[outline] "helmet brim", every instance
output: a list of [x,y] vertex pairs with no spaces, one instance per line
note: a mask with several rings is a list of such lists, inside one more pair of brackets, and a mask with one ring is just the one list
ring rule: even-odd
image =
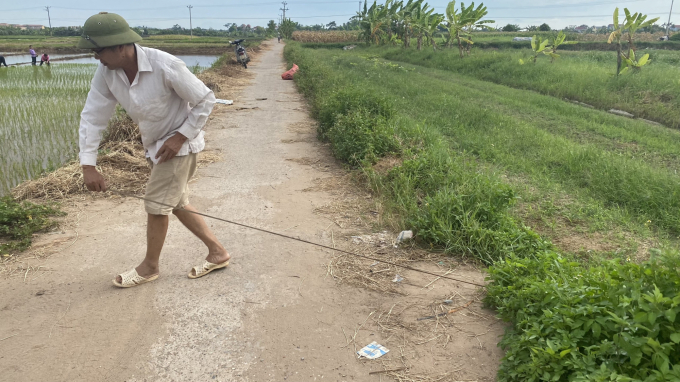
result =
[[131,29],[130,29],[122,33],[112,35],[100,36],[94,36],[82,35],[77,45],[77,48],[82,49],[98,49],[134,43],[141,41],[143,38]]

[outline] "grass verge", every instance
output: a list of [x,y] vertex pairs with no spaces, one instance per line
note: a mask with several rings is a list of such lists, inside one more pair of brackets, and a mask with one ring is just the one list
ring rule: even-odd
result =
[[[335,154],[353,166],[362,166],[372,187],[383,197],[385,207],[402,227],[413,228],[420,242],[455,254],[471,256],[489,265],[488,303],[513,325],[500,344],[507,352],[499,372],[499,381],[674,381],[680,371],[680,323],[674,321],[680,306],[677,254],[669,250],[637,265],[620,254],[609,261],[596,256],[580,262],[572,254],[560,254],[551,242],[524,224],[514,213],[520,195],[549,193],[559,189],[570,199],[571,208],[588,208],[585,218],[590,222],[606,222],[649,234],[645,218],[654,212],[656,230],[676,235],[675,212],[662,203],[673,202],[665,198],[677,181],[675,173],[651,165],[661,157],[674,162],[675,158],[658,156],[649,162],[618,146],[628,133],[646,137],[639,124],[535,94],[468,79],[446,72],[388,62],[357,52],[306,49],[294,42],[286,45],[286,60],[301,67],[295,79],[299,90],[309,99],[313,116],[319,121],[319,137],[330,142]],[[554,127],[567,124],[612,145],[603,148],[572,136],[570,130]],[[654,133],[671,138],[676,133],[659,130]],[[658,153],[651,142],[643,150]],[[518,191],[518,185],[526,185],[527,191]]]
[[[552,64],[547,57],[540,57],[537,63],[530,63],[531,50],[502,50],[498,51],[476,50],[471,56],[461,59],[456,51],[448,50],[435,52],[398,49],[373,49],[364,50],[390,60],[409,63],[464,74],[479,79],[521,89],[528,89],[556,97],[581,101],[603,110],[616,109],[627,111],[638,117],[658,122],[667,126],[675,128],[680,127],[680,87],[676,81],[668,78],[677,78],[680,74],[678,67],[680,60],[680,54],[674,51],[652,50],[643,52],[650,53],[652,64],[645,67],[638,73],[629,73],[616,77],[616,52],[561,52],[561,57]],[[519,65],[520,58],[528,64]]]

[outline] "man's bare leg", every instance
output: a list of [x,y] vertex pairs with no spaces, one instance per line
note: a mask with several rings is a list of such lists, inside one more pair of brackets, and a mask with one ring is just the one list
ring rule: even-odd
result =
[[230,256],[226,250],[209,228],[202,216],[190,212],[191,211],[197,212],[191,205],[187,205],[182,209],[177,209],[172,211],[182,223],[207,246],[209,251],[207,256],[206,261],[216,264],[222,263],[230,259]]
[[[147,249],[146,256],[142,263],[136,268],[138,274],[143,277],[147,278],[154,275],[159,274],[159,260],[161,252],[167,233],[169,221],[169,217],[166,215],[156,215],[148,214],[147,231]],[[119,283],[122,282],[121,277],[117,275],[116,279]]]

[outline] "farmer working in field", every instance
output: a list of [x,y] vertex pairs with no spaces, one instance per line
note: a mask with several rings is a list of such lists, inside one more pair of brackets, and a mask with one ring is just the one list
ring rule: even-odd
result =
[[91,49],[100,63],[94,76],[82,114],[79,131],[80,141],[80,160],[86,187],[92,191],[106,191],[105,179],[95,168],[99,143],[118,102],[139,126],[151,173],[147,186],[145,198],[162,204],[145,201],[145,208],[148,215],[146,256],[139,266],[116,277],[114,284],[120,287],[131,287],[155,280],[159,274],[159,259],[169,224],[169,213],[173,214],[209,248],[205,264],[193,268],[188,275],[191,279],[200,277],[215,269],[227,267],[230,256],[200,216],[189,212],[196,210],[188,204],[188,183],[196,168],[197,154],[205,147],[203,127],[216,101],[213,92],[191,73],[182,61],[167,53],[135,44],[142,40],[118,14],[102,12],[89,18],[85,23],[78,48]]
[[43,65],[44,62],[47,66],[50,66],[50,58],[48,54],[47,53],[43,53],[43,54],[41,57],[40,67],[41,66]]

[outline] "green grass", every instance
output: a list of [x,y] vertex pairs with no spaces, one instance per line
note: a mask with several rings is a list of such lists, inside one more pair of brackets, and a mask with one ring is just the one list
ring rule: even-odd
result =
[[57,215],[62,215],[57,206],[51,205],[39,205],[25,201],[19,202],[8,196],[0,197],[0,255],[5,257],[12,253],[28,248],[32,241],[32,235],[36,232],[44,230],[53,227],[58,224],[53,220],[48,218]]
[[[679,230],[677,151],[680,136],[676,130],[658,127],[582,107],[531,91],[510,88],[443,70],[386,61],[375,57],[379,50],[343,52],[339,50],[305,49],[295,42],[286,45],[286,59],[301,67],[295,79],[299,89],[310,101],[313,115],[319,122],[319,137],[330,142],[336,156],[355,166],[360,166],[399,228],[414,229],[418,241],[456,255],[471,256],[489,265],[490,284],[486,302],[513,324],[500,345],[507,351],[500,368],[498,381],[673,381],[680,377],[680,324],[675,319],[680,310],[678,255],[675,251],[657,252],[656,258],[637,264],[628,260],[638,249],[625,246],[652,242],[674,247]],[[547,225],[552,219],[558,233],[576,229],[593,230],[619,241],[619,249],[586,257],[563,252],[548,239],[527,225],[537,223]],[[385,155],[398,156],[402,162],[388,170],[372,166]],[[584,248],[592,248],[593,241],[584,240]]]
[[521,89],[528,89],[560,98],[566,98],[583,102],[601,109],[617,109],[627,111],[638,117],[659,122],[667,126],[676,128],[680,127],[680,82],[676,79],[680,77],[680,54],[672,51],[649,51],[652,63],[642,69],[640,73],[631,73],[616,77],[616,54],[612,52],[561,52],[561,57],[552,65],[546,56],[541,55],[536,64],[530,63],[519,65],[519,60],[530,61],[531,50],[513,51],[491,51],[475,50],[472,56],[461,59],[456,51],[450,50],[436,52],[395,49],[382,49],[366,50],[387,59],[440,69],[470,76],[475,78]]

